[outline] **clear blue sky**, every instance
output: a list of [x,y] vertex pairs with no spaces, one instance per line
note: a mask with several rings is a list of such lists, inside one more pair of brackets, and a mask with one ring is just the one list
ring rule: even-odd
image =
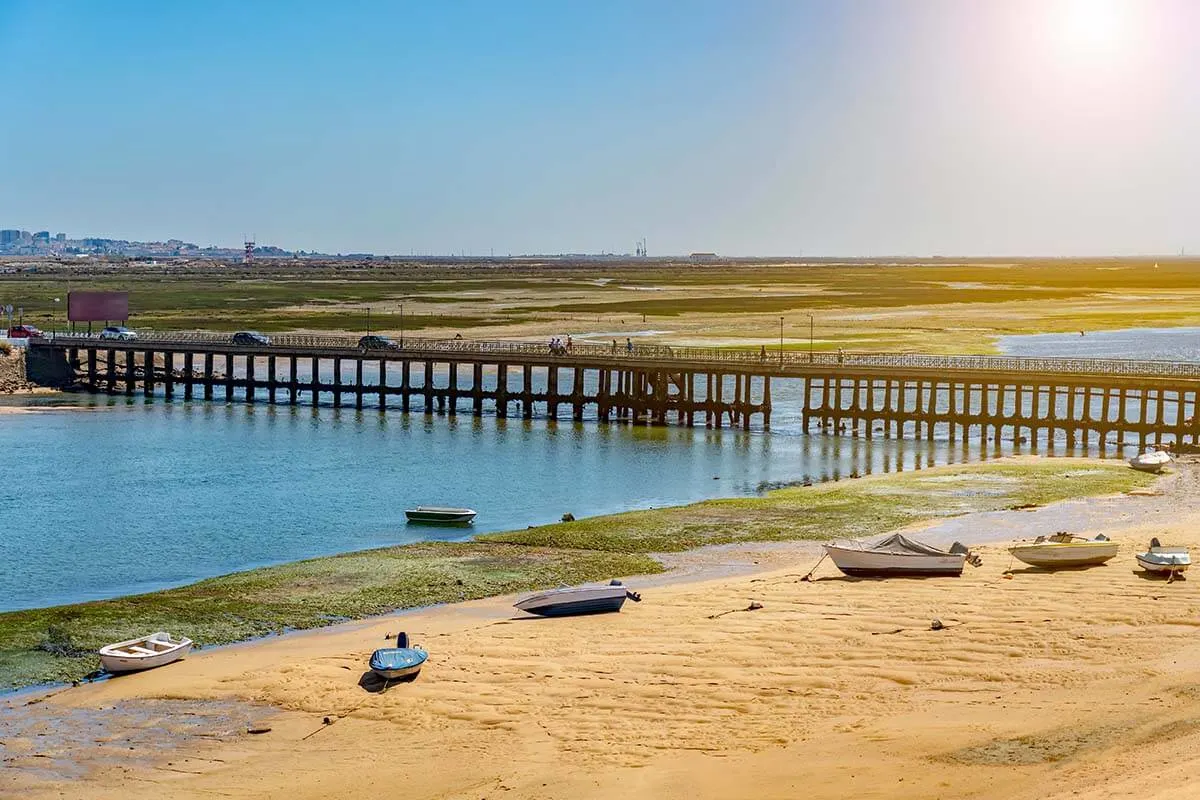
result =
[[972,0],[484,2],[161,2],[0,0],[0,226],[146,239],[175,236],[205,244],[238,245],[244,233],[286,247],[332,251],[510,253],[628,251],[645,235],[652,255],[707,250],[733,255],[1068,254],[1200,252],[1200,3],[1183,0]]

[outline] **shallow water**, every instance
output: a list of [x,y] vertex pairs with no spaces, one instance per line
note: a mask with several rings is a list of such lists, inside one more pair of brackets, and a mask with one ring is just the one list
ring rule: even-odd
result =
[[1007,355],[1057,357],[1112,358],[1200,362],[1200,327],[1174,327],[1170,328],[1140,328],[1105,331],[1044,334],[1004,336],[999,339],[997,345],[1000,352]]
[[[0,413],[0,450],[10,476],[0,484],[0,610],[28,608],[144,592],[256,566],[426,539],[461,539],[480,532],[514,529],[556,521],[565,511],[581,517],[641,508],[683,504],[717,496],[751,495],[776,485],[979,458],[960,444],[841,438],[799,432],[787,387],[776,388],[777,427],[770,433],[516,419],[337,409],[97,396],[27,399],[19,404],[38,413]],[[402,509],[418,504],[468,505],[480,511],[475,525],[468,529],[406,526]]]

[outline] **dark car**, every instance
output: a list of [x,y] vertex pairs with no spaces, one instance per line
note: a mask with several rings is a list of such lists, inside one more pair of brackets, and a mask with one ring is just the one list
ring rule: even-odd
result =
[[231,338],[231,343],[237,345],[271,345],[271,339],[265,335],[254,331],[240,331],[233,334]]
[[395,350],[400,349],[398,345],[387,337],[376,335],[367,335],[360,338],[357,346],[362,350]]
[[44,336],[43,332],[34,326],[22,324],[8,328],[7,335],[8,338],[36,338]]

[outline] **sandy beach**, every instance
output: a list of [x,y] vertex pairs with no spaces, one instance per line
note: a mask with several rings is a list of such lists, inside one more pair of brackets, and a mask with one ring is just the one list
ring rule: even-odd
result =
[[[1155,534],[1166,542],[1200,545],[1197,467],[1184,466],[1150,493],[1099,500],[1091,509],[1074,500],[1035,510],[972,515],[924,526],[933,540],[970,531],[974,542],[1050,531],[1067,519],[1110,534],[1122,547],[1116,560],[1091,570],[1045,573],[1013,561],[1001,543],[980,546],[984,565],[956,579],[846,580],[826,561],[812,582],[800,582],[820,552],[811,542],[790,546],[788,566],[771,557],[769,572],[729,575],[699,568],[683,582],[669,575],[630,583],[646,598],[614,615],[553,620],[519,618],[508,597],[446,606],[195,654],[168,668],[52,693],[10,697],[0,794],[32,797],[117,798],[142,788],[173,797],[342,798],[400,788],[409,796],[446,798],[675,797],[835,798],[1190,797],[1187,778],[1200,736],[1200,718],[1190,704],[1200,695],[1200,600],[1194,579],[1167,584],[1136,571],[1132,554]],[[363,675],[368,654],[401,628],[431,653],[420,679],[377,692]],[[270,733],[248,734],[247,725],[270,726]]]

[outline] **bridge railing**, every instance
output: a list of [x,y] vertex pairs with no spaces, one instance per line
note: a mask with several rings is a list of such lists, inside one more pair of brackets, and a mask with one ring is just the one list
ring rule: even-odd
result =
[[[495,356],[558,357],[569,367],[572,358],[613,359],[678,363],[679,367],[702,366],[760,367],[770,371],[797,371],[817,366],[954,371],[1084,374],[1119,376],[1200,378],[1200,363],[1150,360],[894,353],[743,350],[703,347],[573,341],[570,349],[559,347],[552,351],[548,343],[507,340],[440,339],[417,337],[393,340],[394,352],[437,355],[470,354]],[[269,345],[247,345],[245,349],[259,352],[277,348],[342,352],[358,350],[360,337],[352,334],[287,334],[271,335]],[[140,331],[137,343],[148,348],[157,344],[232,346],[230,334],[195,331]],[[60,333],[47,336],[45,342],[65,345],[96,342],[98,335]]]

